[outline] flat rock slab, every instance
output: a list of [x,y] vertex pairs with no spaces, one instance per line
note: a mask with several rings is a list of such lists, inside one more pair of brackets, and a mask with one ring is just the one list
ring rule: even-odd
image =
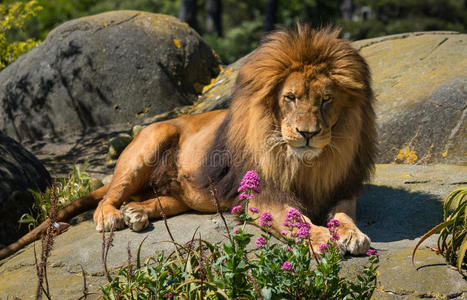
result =
[[[464,299],[467,295],[467,283],[457,271],[445,264],[444,259],[422,245],[415,258],[415,267],[411,263],[411,252],[418,239],[429,229],[441,221],[441,200],[452,190],[466,182],[467,167],[442,165],[430,166],[398,165],[378,165],[372,183],[367,185],[364,193],[359,202],[358,212],[360,228],[369,235],[381,256],[381,261],[378,273],[379,283],[374,299],[415,299],[419,298],[452,299]],[[88,220],[71,227],[68,231],[56,238],[53,252],[49,260],[48,276],[52,295],[55,299],[75,299],[82,295],[83,281],[81,266],[85,269],[89,291],[97,291],[99,285],[105,284],[101,260],[102,234],[96,232],[92,221]],[[127,263],[127,248],[129,243],[134,258],[138,246],[146,236],[141,256],[145,258],[157,251],[173,251],[173,246],[167,242],[169,238],[163,221],[159,220],[152,223],[149,229],[141,233],[135,233],[127,229],[115,233],[113,245],[109,253],[108,268],[114,270]],[[17,296],[25,299],[34,298],[37,280],[35,274],[33,247],[29,246],[14,256],[0,262],[0,297]],[[224,239],[224,226],[219,216],[194,213],[188,213],[168,219],[168,224],[176,240],[183,243],[191,239],[197,228],[203,238],[212,241],[220,241]],[[348,257],[344,262],[342,272],[351,278],[369,261],[364,257]],[[424,245],[436,246],[436,237],[427,240]],[[227,215],[229,227],[235,226],[233,219]],[[248,230],[259,235],[258,229],[251,226]]]

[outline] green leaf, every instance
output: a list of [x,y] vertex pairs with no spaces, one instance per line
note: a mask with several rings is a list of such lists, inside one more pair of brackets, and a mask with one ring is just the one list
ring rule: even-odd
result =
[[462,273],[461,267],[467,250],[467,235],[465,235],[462,241],[462,243],[458,251],[457,266],[458,271]]
[[454,223],[454,220],[448,220],[450,221],[440,223],[431,229],[426,233],[423,236],[418,242],[414,248],[413,252],[412,253],[412,264],[414,264],[414,259],[416,250],[417,250],[421,243],[427,239],[427,238],[446,227]]

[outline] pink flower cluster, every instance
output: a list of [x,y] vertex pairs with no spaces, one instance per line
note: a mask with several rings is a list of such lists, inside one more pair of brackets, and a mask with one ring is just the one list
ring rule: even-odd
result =
[[321,252],[321,253],[326,251],[330,249],[330,246],[326,243],[322,243],[319,247],[319,252]]
[[310,232],[311,226],[310,224],[306,222],[302,222],[300,225],[298,232],[296,233],[296,237],[298,237],[304,239],[308,239],[310,236]]
[[292,271],[293,270],[293,266],[292,265],[289,261],[285,261],[281,267],[281,269],[288,271]]
[[252,194],[251,191],[255,191],[257,193],[261,193],[261,191],[259,187],[261,184],[258,174],[255,171],[251,170],[246,173],[242,179],[240,186],[238,189],[239,194],[240,192],[239,199],[242,200],[250,200],[254,198],[253,192]]
[[284,226],[286,226],[292,229],[293,228],[298,228],[298,232],[294,234],[294,236],[303,239],[307,239],[311,236],[309,232],[311,228],[310,224],[304,221],[303,221],[301,213],[296,209],[295,208],[291,208],[286,214],[286,216],[284,222]]
[[256,240],[256,244],[255,242],[257,248],[263,248],[265,247],[267,242],[266,240],[267,239],[262,236],[261,236]]
[[291,227],[300,227],[301,222],[302,224],[301,214],[297,209],[293,208],[291,208],[286,214],[284,225],[284,226]]
[[238,206],[234,206],[231,211],[231,214],[241,214],[243,211],[243,207],[240,205],[236,205]]
[[253,213],[258,213],[261,211],[259,209],[254,207],[250,207],[249,210]]
[[260,225],[263,227],[270,227],[272,226],[272,222],[273,218],[271,213],[270,212],[266,212],[262,214],[260,218]]
[[333,241],[338,241],[340,238],[339,234],[337,232],[338,229],[336,228],[340,226],[340,221],[336,219],[331,219],[327,224],[329,232],[331,233],[330,241],[335,242]]
[[374,256],[379,257],[379,254],[378,254],[376,249],[369,249],[366,253],[366,255],[370,256]]
[[163,297],[165,298],[169,298],[173,297],[173,296],[172,292],[167,292],[166,295],[165,293]]

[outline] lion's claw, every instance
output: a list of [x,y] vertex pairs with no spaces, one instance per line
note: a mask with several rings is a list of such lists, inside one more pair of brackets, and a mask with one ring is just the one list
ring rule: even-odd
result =
[[142,206],[134,202],[130,202],[130,203],[126,205],[121,208],[125,224],[133,231],[141,231],[148,227],[149,223],[148,216],[145,212]]
[[125,226],[122,213],[119,210],[112,206],[101,206],[100,204],[94,213],[94,219],[96,226],[96,230],[100,232],[105,231],[107,232],[112,230],[116,230],[123,229]]
[[341,234],[340,239],[338,243],[339,247],[345,249],[345,251],[353,255],[361,255],[366,253],[370,247],[371,240],[366,234],[362,233],[359,229],[355,227],[346,231],[344,234]]

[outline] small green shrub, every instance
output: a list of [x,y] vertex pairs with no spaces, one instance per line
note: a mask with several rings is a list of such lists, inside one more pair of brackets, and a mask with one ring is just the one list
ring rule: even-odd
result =
[[249,171],[245,177],[239,190],[243,205],[234,207],[231,212],[244,222],[242,228],[237,229],[231,235],[226,224],[229,241],[222,244],[214,244],[200,239],[194,239],[185,245],[174,243],[176,250],[166,257],[162,252],[141,263],[140,255],[141,243],[139,247],[135,265],[130,263],[130,255],[128,265],[119,269],[114,278],[108,274],[109,284],[100,287],[105,299],[260,299],[370,299],[376,287],[376,272],[379,259],[375,250],[368,251],[370,265],[365,267],[354,282],[339,276],[341,260],[337,243],[339,222],[332,219],[328,225],[332,238],[327,243],[320,246],[320,254],[314,253],[310,245],[311,240],[309,234],[310,224],[306,223],[299,212],[293,208],[288,212],[285,221],[289,230],[281,233],[282,243],[271,243],[271,233],[262,234],[256,241],[256,249],[247,250],[253,235],[245,232],[245,223],[258,220],[263,229],[268,230],[272,224],[272,215],[268,212],[261,213],[255,207],[248,207],[248,201],[254,197],[253,191],[260,192],[258,177]]
[[[73,201],[87,194],[91,191],[90,180],[90,176],[85,172],[88,164],[86,161],[82,166],[74,165],[66,178],[59,179],[54,183],[53,187],[55,190],[55,196],[57,200],[57,208],[60,209],[64,207]],[[35,202],[33,206],[37,216],[35,217],[30,214],[24,214],[21,218],[19,222],[25,224],[30,224],[30,226],[34,227],[46,220],[51,206],[51,200],[54,194],[51,188],[47,188],[45,192],[41,192],[30,190],[29,191],[33,196]]]
[[41,7],[37,5],[37,1],[33,0],[34,1],[12,3],[8,5],[0,3],[0,71],[13,62],[24,53],[35,47],[40,42],[33,39],[28,39],[25,41],[10,41],[8,38],[8,31],[13,30],[22,30],[24,25],[25,20],[35,17],[41,9]]
[[445,198],[443,208],[443,222],[434,227],[423,236],[416,245],[413,251],[412,260],[413,261],[417,248],[429,237],[438,232],[439,232],[438,243],[438,251],[446,258],[447,262],[457,267],[458,271],[462,274],[462,265],[465,260],[465,256],[467,249],[467,185],[454,190]]

